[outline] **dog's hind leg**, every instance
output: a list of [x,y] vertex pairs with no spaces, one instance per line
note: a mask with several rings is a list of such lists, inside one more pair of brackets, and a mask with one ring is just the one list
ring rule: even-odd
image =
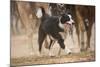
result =
[[55,41],[51,39],[50,42],[49,49],[50,51],[51,46],[53,46],[55,42]]
[[41,52],[41,50],[43,42],[46,36],[46,33],[40,28],[39,30],[38,37],[39,49],[40,54]]
[[50,39],[50,41],[49,50],[50,50],[53,40]]

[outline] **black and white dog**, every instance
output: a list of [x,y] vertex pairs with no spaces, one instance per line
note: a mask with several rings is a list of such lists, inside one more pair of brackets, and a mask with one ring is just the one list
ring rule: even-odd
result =
[[71,27],[74,22],[72,19],[71,15],[69,14],[62,14],[60,17],[56,16],[49,16],[45,11],[43,7],[40,7],[37,12],[36,16],[39,18],[41,18],[41,23],[39,27],[38,36],[39,50],[41,54],[41,51],[42,45],[47,35],[49,35],[52,39],[56,40],[62,49],[64,49],[64,50],[67,54],[71,52],[71,51],[65,48],[64,40],[60,34],[58,33],[63,32],[65,31],[63,30],[67,27]]

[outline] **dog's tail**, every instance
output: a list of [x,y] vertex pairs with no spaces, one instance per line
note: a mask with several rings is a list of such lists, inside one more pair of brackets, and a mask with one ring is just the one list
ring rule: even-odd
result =
[[36,16],[39,18],[40,18],[46,15],[45,9],[43,7],[39,7],[37,10]]

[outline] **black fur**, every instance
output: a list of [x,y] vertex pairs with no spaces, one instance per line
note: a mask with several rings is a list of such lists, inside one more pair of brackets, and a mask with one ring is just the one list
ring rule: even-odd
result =
[[58,33],[60,32],[64,32],[64,29],[63,29],[59,27],[59,23],[60,21],[63,25],[66,21],[69,21],[71,19],[67,16],[69,15],[63,14],[61,15],[61,19],[59,20],[60,17],[54,16],[50,16],[47,14],[45,12],[44,8],[41,7],[43,16],[42,15],[41,22],[38,33],[38,37],[39,49],[40,53],[41,51],[41,50],[43,42],[44,41],[46,36],[49,35],[53,37],[55,39],[56,39],[62,49],[65,49],[64,40],[60,34]]

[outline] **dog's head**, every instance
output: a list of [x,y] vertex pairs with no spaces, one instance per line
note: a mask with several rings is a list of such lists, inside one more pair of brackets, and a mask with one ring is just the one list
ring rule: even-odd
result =
[[72,25],[74,22],[72,18],[71,14],[62,14],[61,19],[62,20],[60,20],[62,24],[68,24]]
[[64,29],[67,27],[70,27],[71,28],[74,23],[74,19],[73,21],[71,14],[62,14],[60,21],[60,22],[59,26]]

